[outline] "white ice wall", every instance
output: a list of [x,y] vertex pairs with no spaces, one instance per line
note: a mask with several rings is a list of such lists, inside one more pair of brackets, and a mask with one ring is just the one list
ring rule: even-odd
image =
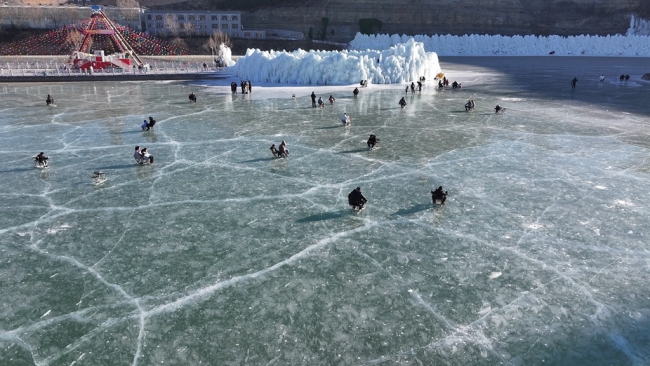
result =
[[558,55],[620,56],[650,56],[650,37],[637,35],[593,36],[586,35],[565,37],[557,36],[533,36],[467,35],[462,36],[442,35],[429,36],[425,35],[410,36],[402,35],[365,35],[357,33],[356,37],[351,41],[350,48],[356,50],[388,48],[412,38],[424,45],[426,51],[435,52],[440,56],[463,55],[546,55],[553,51]]
[[432,79],[441,71],[436,52],[426,52],[423,44],[406,38],[402,43],[384,47],[381,51],[368,49],[361,51],[306,51],[300,50],[292,52],[280,51],[264,51],[249,49],[244,57],[240,57],[235,65],[228,70],[242,79],[265,83],[295,84],[302,85],[321,85],[354,84],[367,79],[370,83],[381,84],[399,83],[416,80],[421,76]]
[[627,32],[628,36],[636,35],[643,36],[650,36],[650,21],[640,18],[636,17],[632,14],[630,23],[630,27]]

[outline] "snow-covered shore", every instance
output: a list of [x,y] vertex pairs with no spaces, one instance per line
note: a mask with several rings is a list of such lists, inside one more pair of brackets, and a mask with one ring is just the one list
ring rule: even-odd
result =
[[636,35],[592,36],[586,35],[565,37],[559,36],[537,36],[465,35],[461,36],[445,35],[436,35],[432,36],[424,35],[409,36],[405,35],[365,35],[358,33],[350,44],[352,50],[385,49],[412,39],[423,44],[426,52],[436,52],[439,56],[506,55],[520,55],[531,56],[552,54],[556,55],[577,56],[650,56],[650,36]]

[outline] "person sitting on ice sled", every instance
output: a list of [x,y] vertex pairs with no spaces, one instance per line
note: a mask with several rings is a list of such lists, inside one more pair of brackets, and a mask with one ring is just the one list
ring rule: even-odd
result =
[[441,186],[434,191],[431,191],[433,204],[444,205],[447,197],[448,192],[446,191],[443,192],[443,187]]
[[42,167],[47,167],[48,165],[48,164],[47,160],[49,159],[48,157],[44,155],[44,152],[40,152],[35,158],[34,156],[34,160],[37,166]]
[[280,154],[275,145],[276,144],[272,144],[272,146],[270,148],[271,151],[273,156],[276,157],[280,157],[279,154]]
[[195,94],[192,91],[189,96],[190,103],[191,102],[192,102],[196,103],[197,99]]
[[473,100],[468,100],[468,101],[465,105],[465,110],[468,111],[474,110],[475,106],[475,105]]
[[506,109],[497,104],[495,108],[495,113],[497,113],[497,114],[501,112],[501,113],[505,112]]
[[403,96],[400,101],[397,103],[402,107],[400,108],[404,108],[406,105],[407,104]]
[[377,143],[379,141],[374,134],[371,134],[368,139],[367,144],[369,149],[374,149],[374,147]]
[[289,151],[286,147],[286,142],[283,140],[279,146],[278,153],[278,157],[286,157],[289,155]]
[[346,126],[351,124],[350,117],[347,113],[345,113],[341,116],[341,120],[344,126],[345,124]]
[[353,210],[362,210],[367,201],[366,197],[361,193],[361,189],[362,188],[358,187],[352,191],[348,196],[348,201],[350,206],[352,206]]

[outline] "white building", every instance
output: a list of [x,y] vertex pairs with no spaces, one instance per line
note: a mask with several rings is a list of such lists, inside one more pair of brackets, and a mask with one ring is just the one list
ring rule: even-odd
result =
[[164,37],[177,36],[182,37],[201,36],[206,37],[211,35],[215,31],[220,31],[232,38],[251,38],[266,39],[266,32],[263,30],[244,30],[241,24],[241,13],[234,11],[213,12],[207,11],[152,10],[151,10],[145,10],[143,15],[144,31],[153,36],[160,37]]

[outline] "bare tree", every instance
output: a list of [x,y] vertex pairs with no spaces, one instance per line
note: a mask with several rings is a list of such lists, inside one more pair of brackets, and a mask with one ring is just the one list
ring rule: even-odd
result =
[[48,7],[46,11],[46,17],[50,19],[54,25],[54,28],[59,28],[60,25],[64,19],[65,18],[64,13],[64,9],[60,9],[56,7]]
[[132,23],[139,23],[140,17],[139,19],[140,12],[139,14],[140,3],[136,0],[117,0],[116,3],[117,9],[119,14],[124,20],[125,25],[132,27]]
[[186,32],[189,37],[192,37],[195,27],[195,24],[190,22],[186,22],[185,24],[184,22],[183,28]]
[[76,30],[69,31],[66,37],[66,43],[74,50],[78,50],[84,38],[84,36],[82,33],[75,29]]
[[43,9],[40,7],[30,7],[28,10],[29,17],[31,21],[35,26],[35,28],[42,29],[45,23],[45,19],[43,15]]
[[186,42],[182,39],[178,37],[175,37],[171,42],[172,45],[181,48],[187,48],[187,46]]
[[165,27],[168,29],[172,36],[176,36],[179,28],[179,24],[178,23],[174,18],[172,14],[167,14],[165,18]]
[[26,22],[30,21],[29,7],[23,6],[14,6],[11,11],[13,14],[13,24],[16,28],[20,30],[24,27]]
[[211,47],[216,50],[221,44],[223,44],[228,47],[232,49],[232,42],[228,35],[218,30],[212,33],[208,41],[210,47]]

